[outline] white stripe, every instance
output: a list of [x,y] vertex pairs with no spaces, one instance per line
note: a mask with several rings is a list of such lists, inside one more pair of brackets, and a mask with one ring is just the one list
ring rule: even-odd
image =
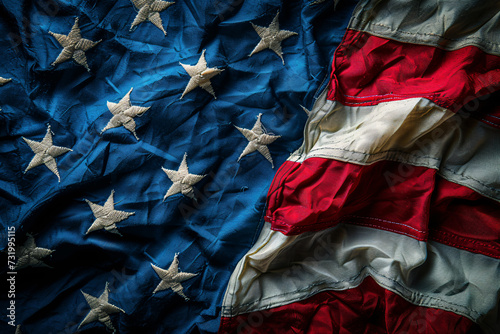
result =
[[396,161],[412,165],[437,169],[439,175],[452,182],[466,186],[489,198],[500,200],[500,132],[494,128],[485,123],[445,109],[426,99],[418,98],[387,102],[372,106],[350,107],[335,101],[326,100],[326,94],[322,94],[311,112],[305,128],[304,143],[288,160],[302,162],[307,158],[318,157],[365,165],[384,160]]
[[455,50],[467,46],[477,46],[485,52],[496,55],[500,55],[500,42],[498,37],[500,33],[500,0],[461,0],[457,1],[441,0],[423,0],[419,1],[407,0],[364,0],[358,4],[351,20],[349,28],[355,30],[364,31],[377,36],[396,40],[401,42],[434,46],[449,50]]
[[381,286],[398,294],[410,302],[421,306],[437,308],[457,313],[480,323],[485,330],[490,331],[498,325],[498,308],[500,273],[500,260],[458,249],[434,242],[423,242],[398,234],[356,225],[341,225],[319,232],[309,232],[294,237],[270,230],[270,223],[266,223],[256,244],[240,261],[232,275],[223,302],[222,317],[230,317],[240,314],[277,307],[305,299],[319,292],[327,290],[343,290],[356,287],[368,276],[373,277]]

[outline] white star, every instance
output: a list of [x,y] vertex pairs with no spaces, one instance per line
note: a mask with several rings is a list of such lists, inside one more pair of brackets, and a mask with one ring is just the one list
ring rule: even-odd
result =
[[93,203],[86,199],[85,200],[90,207],[96,219],[87,231],[86,234],[97,230],[104,229],[108,231],[116,234],[121,235],[117,229],[116,223],[120,222],[126,219],[130,216],[135,214],[135,212],[127,212],[116,210],[114,208],[114,190],[112,190],[110,195],[103,206]]
[[108,298],[109,293],[108,282],[106,282],[105,288],[102,294],[97,298],[86,293],[81,291],[85,298],[91,309],[90,311],[78,327],[78,329],[83,325],[97,321],[103,323],[106,327],[114,332],[116,331],[113,325],[109,314],[121,312],[125,313],[125,311],[118,307],[109,303]]
[[168,177],[173,183],[171,187],[168,190],[164,197],[164,200],[170,196],[179,193],[194,199],[193,185],[202,180],[206,175],[189,174],[187,162],[187,153],[185,153],[182,161],[178,170],[177,171],[173,170],[166,169],[162,167],[162,170],[166,173]]
[[28,234],[27,239],[23,246],[19,246],[16,250],[16,256],[18,259],[15,268],[17,270],[25,268],[30,266],[35,267],[51,267],[46,264],[40,260],[55,252],[49,249],[38,247],[36,246],[34,238],[32,235]]
[[101,40],[94,42],[90,40],[81,37],[81,31],[78,24],[79,18],[77,17],[73,26],[69,34],[65,35],[49,32],[58,42],[63,48],[57,59],[52,63],[52,67],[53,66],[66,61],[72,58],[77,63],[85,67],[89,72],[90,70],[85,53],[87,51],[97,45]]
[[139,9],[139,11],[134,20],[131,26],[130,30],[141,23],[148,20],[152,23],[163,32],[166,37],[167,34],[164,28],[162,22],[159,12],[165,10],[176,2],[170,2],[159,0],[131,0],[134,5]]
[[168,289],[172,289],[176,293],[181,296],[186,300],[190,300],[183,292],[183,288],[180,283],[189,279],[196,276],[198,274],[179,272],[178,269],[178,254],[176,254],[168,270],[162,269],[152,264],[151,265],[154,270],[161,280],[161,281],[158,285],[153,292],[153,294],[160,291]]
[[65,147],[53,146],[52,133],[49,125],[47,129],[47,132],[44,138],[41,142],[38,142],[22,137],[26,143],[30,146],[31,150],[35,153],[35,155],[29,164],[25,171],[26,172],[35,167],[45,164],[49,170],[53,172],[57,176],[60,182],[60,176],[58,171],[57,164],[55,158],[72,150]]
[[249,142],[242,153],[238,159],[239,160],[246,155],[255,151],[259,152],[272,164],[272,168],[274,168],[273,160],[272,159],[271,154],[267,146],[282,136],[271,135],[264,133],[263,127],[261,122],[261,118],[262,114],[259,114],[256,122],[251,130],[242,128],[235,126],[245,137]]
[[205,51],[204,49],[196,65],[187,65],[180,63],[185,70],[191,77],[181,97],[181,99],[189,92],[199,86],[212,95],[216,99],[215,93],[212,87],[210,80],[213,77],[221,73],[223,70],[216,68],[208,68],[207,63],[205,57]]
[[0,86],[1,86],[11,81],[12,79],[10,78],[6,78],[0,77]]
[[252,55],[268,48],[275,52],[281,59],[284,66],[284,61],[283,54],[280,42],[294,35],[298,34],[292,31],[282,30],[279,29],[279,23],[278,19],[279,15],[279,11],[269,26],[268,28],[264,27],[258,26],[252,23],[252,25],[255,30],[261,38],[261,40],[254,49],[249,56],[253,56]]
[[109,129],[118,127],[122,126],[131,132],[138,141],[139,139],[135,131],[136,124],[133,118],[141,115],[147,111],[151,107],[147,107],[131,106],[130,95],[133,89],[132,87],[127,94],[118,102],[120,103],[107,102],[107,106],[110,112],[114,115],[108,123],[101,132],[102,133]]

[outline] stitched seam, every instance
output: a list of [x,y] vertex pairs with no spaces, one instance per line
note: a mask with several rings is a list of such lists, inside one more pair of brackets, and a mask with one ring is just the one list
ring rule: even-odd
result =
[[500,251],[500,247],[490,244],[486,243],[482,241],[456,235],[452,233],[445,231],[431,229],[432,234],[433,233],[441,234],[443,235],[438,237],[443,238],[453,238],[458,240],[459,241],[465,241],[469,243],[476,244],[492,250]]
[[[414,98],[418,97],[428,99],[435,103],[437,106],[448,109],[452,105],[454,101],[453,99],[440,96],[436,94],[427,93],[417,94],[400,95],[392,94],[378,95],[381,97],[386,96],[390,97],[381,98],[374,100],[369,100],[361,102],[345,101],[345,105],[362,105],[371,104],[375,105],[381,103],[405,99]],[[366,97],[350,97],[353,98],[363,99]],[[342,93],[342,95],[347,96]]]
[[[480,120],[493,125],[497,127],[499,126],[499,124],[489,121],[484,118],[481,118]],[[491,116],[490,114],[489,116]]]
[[331,149],[343,151],[362,155],[366,156],[370,156],[379,155],[385,153],[397,153],[402,154],[406,156],[417,158],[427,158],[435,161],[439,163],[440,159],[430,156],[423,156],[415,155],[408,153],[396,150],[390,150],[382,151],[374,153],[367,153],[350,150],[334,147],[326,146],[324,147],[310,150],[310,152],[319,151],[326,149]]
[[[312,226],[320,226],[327,225],[328,227],[332,227],[340,223],[347,223],[355,225],[367,226],[385,230],[406,235],[414,239],[423,240],[423,239],[411,234],[403,231],[397,230],[382,226],[369,223],[361,222],[350,221],[347,219],[351,216],[345,216],[335,220],[327,220],[308,224],[304,224],[289,230],[295,233],[302,233],[305,229],[308,233],[310,231],[305,227]],[[424,239],[428,232],[418,230],[410,226],[400,223],[382,220],[374,217],[359,217],[362,218],[372,219],[405,226],[411,228],[424,235]],[[291,226],[295,226],[280,219],[273,219],[269,216],[267,217],[273,220],[272,223],[279,224],[287,227]],[[273,231],[277,228],[272,227]]]
[[[440,35],[431,33],[416,33],[400,30],[399,29],[393,30],[393,28],[389,26],[382,24],[378,23],[374,23],[370,21],[366,21],[361,19],[358,19],[356,16],[355,20],[359,22],[366,23],[370,26],[378,26],[386,28],[388,28],[390,32],[397,32],[403,34],[411,35],[416,36],[427,36],[438,37],[442,39],[450,41],[459,42],[465,40],[472,40],[481,41],[487,44],[489,44],[495,46],[500,46],[500,44],[489,41],[482,38],[470,36],[468,37],[464,37],[459,39],[455,39],[444,37]],[[362,30],[365,32],[370,33],[367,31]]]
[[[367,100],[369,101],[359,102],[346,101],[344,102],[348,105],[361,105],[369,103],[373,103],[373,104],[390,101],[399,100],[404,97],[412,97],[412,95],[409,95],[405,96],[397,96],[378,99],[375,101]],[[453,100],[438,96],[430,94],[422,96],[424,94],[418,94],[413,96],[413,97],[418,96],[424,98],[428,98],[425,96],[429,96],[431,100],[438,105],[443,104],[446,109],[449,104],[454,101]]]
[[[327,219],[329,220],[324,220],[313,223],[307,224],[303,224],[299,226],[294,230],[303,230],[305,226],[310,226],[328,224],[343,222],[350,217],[362,219],[370,219],[387,223],[395,224],[404,226],[414,230],[423,234],[427,234],[429,232],[420,230],[406,224],[390,221],[374,217],[367,217],[351,215],[347,215],[342,217],[335,220]],[[275,222],[285,226],[294,226],[295,224],[286,222],[280,219],[275,219]],[[361,222],[348,222],[354,224],[366,224]],[[370,226],[379,226],[371,224]],[[272,218],[269,215],[268,218]],[[365,223],[368,224],[370,223]]]
[[[352,215],[348,215],[336,220],[322,221],[317,223],[302,225],[293,231],[299,231],[304,230],[304,226],[320,225],[336,223],[337,224],[341,222],[349,223],[357,225],[363,225],[405,234],[414,238],[415,236],[404,232],[373,224],[360,222],[345,221],[345,219],[351,217],[365,219],[371,219],[383,222],[404,226],[426,235],[428,232],[420,230],[408,225],[373,217],[368,217]],[[500,247],[486,243],[481,241],[463,237],[444,231],[432,229],[432,233],[442,234],[442,236],[436,236],[431,234],[430,238],[437,241],[446,241],[449,245],[458,246],[457,248],[461,248],[469,250],[475,250],[474,248],[455,244],[445,238],[453,238],[459,241],[461,240],[493,250],[500,251]],[[294,226],[277,218],[274,222],[287,226]],[[492,253],[481,252],[482,254],[493,256],[498,258],[500,255]],[[269,215],[267,218],[271,218]]]
[[374,217],[368,217],[353,215],[348,215],[344,217],[346,218],[350,217],[364,219],[369,219],[387,223],[405,226],[418,232],[424,233],[428,233],[425,231],[423,231],[406,224],[395,222],[378,218]]
[[480,250],[459,244],[457,244],[446,239],[442,238],[432,238],[432,240],[443,243],[443,244],[455,247],[456,248],[461,249],[475,253],[487,256],[490,256],[497,259],[500,259],[500,255],[497,253],[491,253],[486,251]]
[[[365,226],[388,231],[400,234],[403,234],[407,236],[420,241],[424,241],[424,238],[419,238],[416,236],[409,233],[403,231],[397,230],[382,226],[368,223],[360,222],[348,222],[348,223],[356,225]],[[426,235],[428,233],[426,232],[420,232]]]
[[487,116],[497,119],[500,119],[500,117],[499,117],[489,114],[484,115]]
[[[360,270],[356,275],[349,279],[337,281],[324,281],[312,284],[309,285],[301,289],[290,292],[275,295],[259,299],[255,301],[239,305],[240,308],[243,307],[254,305],[257,303],[273,298],[294,294],[298,292],[304,292],[308,290],[313,287],[326,284],[330,284],[347,283],[352,282],[362,276],[363,271],[367,268],[371,269],[376,275],[383,277],[391,281],[397,285],[402,289],[411,294],[427,298],[431,300],[435,300],[446,303],[446,304],[456,306],[467,310],[477,315],[478,317],[482,315],[481,313],[464,305],[457,304],[452,302],[446,301],[440,298],[427,295],[420,292],[410,290],[408,287],[404,286],[399,282],[391,278],[381,274],[370,265],[366,265],[360,269]],[[284,303],[282,302],[273,302],[266,306],[271,309],[275,305]],[[368,273],[363,279],[371,275]],[[456,311],[460,311],[457,308]]]
[[434,93],[423,93],[405,94],[386,94],[374,95],[358,96],[354,96],[342,93],[343,96],[360,99],[374,97],[393,96],[398,96],[403,97],[412,96],[410,95],[420,96],[424,94],[429,95],[439,96],[438,94]]
[[[439,159],[431,156],[420,156],[414,155],[400,151],[394,150],[390,150],[382,151],[374,153],[368,153],[358,152],[350,150],[333,147],[326,146],[326,147],[310,150],[310,152],[318,151],[326,149],[331,149],[358,154],[365,156],[372,156],[379,155],[385,153],[397,153],[406,156],[414,158],[425,158],[433,160],[439,163]],[[492,187],[481,181],[469,176],[466,176],[460,173],[456,172],[449,168],[443,166],[441,168],[450,172],[455,175],[461,176],[464,178],[472,180],[478,183],[484,187],[495,192],[495,193],[499,193],[500,189]],[[311,156],[307,157],[310,158]],[[438,172],[439,174],[439,169]]]
[[[456,172],[451,169],[446,167],[442,167],[442,169],[446,170],[456,175],[458,175],[464,177],[464,178],[472,180],[478,183],[486,188],[491,190],[495,192],[496,193],[500,192],[500,190],[496,188],[494,188],[472,177],[463,175],[464,174],[458,173]],[[438,172],[439,174],[439,171]]]
[[[453,101],[452,99],[443,97],[436,94],[427,93],[417,94],[410,94],[406,95],[396,94],[374,95],[366,96],[353,96],[341,93],[340,94],[346,97],[357,99],[367,99],[371,97],[375,97],[392,96],[386,98],[378,99],[374,101],[370,100],[362,102],[345,101],[346,105],[356,105],[371,104],[375,104],[383,102],[397,100],[401,98],[406,98],[417,97],[428,98],[439,106],[447,109]],[[486,120],[485,117],[491,117],[496,119],[500,119],[500,117],[489,114],[483,114],[484,117],[479,119],[481,120],[494,125],[499,125],[497,124]],[[442,104],[443,106],[439,105]]]

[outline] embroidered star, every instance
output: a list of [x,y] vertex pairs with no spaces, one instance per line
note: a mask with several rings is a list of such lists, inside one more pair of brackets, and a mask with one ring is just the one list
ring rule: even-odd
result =
[[19,246],[16,250],[16,256],[18,259],[14,270],[19,270],[30,266],[33,267],[45,267],[52,268],[41,260],[54,252],[54,251],[49,249],[38,247],[36,246],[34,238],[32,235],[28,234],[27,239],[23,246]]
[[189,92],[199,86],[200,87],[212,95],[216,99],[215,93],[213,89],[211,84],[210,79],[219,74],[223,71],[223,69],[213,68],[208,68],[207,63],[205,57],[205,51],[204,49],[196,65],[187,65],[180,63],[185,70],[191,77],[181,97],[181,99]]
[[111,319],[109,315],[115,313],[121,312],[125,313],[125,311],[118,307],[109,303],[108,298],[109,293],[108,282],[106,282],[105,288],[102,294],[97,298],[86,293],[81,291],[84,297],[89,305],[91,309],[90,311],[78,327],[78,329],[82,326],[86,324],[98,321],[104,324],[109,330],[116,331],[112,323]]
[[131,0],[134,5],[139,9],[139,11],[134,20],[131,26],[130,31],[136,26],[143,22],[148,21],[152,23],[163,32],[166,37],[167,33],[164,28],[159,12],[163,11],[175,3],[176,2],[170,2],[159,0]]
[[20,329],[21,325],[17,325],[16,329],[15,334],[22,334],[21,327]]
[[0,86],[1,86],[11,81],[12,79],[10,78],[6,78],[0,77]]
[[132,87],[127,94],[118,102],[120,103],[107,102],[107,106],[109,110],[113,115],[111,119],[101,132],[101,134],[109,129],[118,127],[122,126],[131,132],[138,141],[139,139],[135,131],[136,124],[133,118],[141,115],[147,111],[151,107],[147,107],[131,106],[130,95],[133,89]]
[[59,64],[68,60],[72,58],[77,63],[85,67],[89,72],[90,70],[85,53],[87,51],[97,45],[101,40],[94,42],[90,40],[81,37],[81,31],[78,24],[79,18],[77,17],[73,26],[71,30],[68,35],[64,35],[55,33],[48,31],[58,42],[63,48],[63,49],[57,58],[52,64],[52,66]]
[[168,289],[172,289],[176,293],[181,296],[186,300],[186,301],[190,299],[183,293],[183,288],[181,282],[185,281],[193,277],[197,276],[197,274],[180,272],[178,270],[178,265],[179,263],[178,258],[178,254],[176,254],[168,270],[162,269],[152,264],[151,265],[154,270],[161,280],[161,281],[158,285],[153,292],[153,294],[160,291]]
[[272,143],[276,140],[282,136],[269,135],[265,133],[261,122],[261,118],[262,114],[259,114],[256,122],[251,130],[242,128],[235,126],[245,137],[249,142],[242,153],[238,159],[238,162],[243,157],[252,152],[257,151],[259,152],[272,164],[272,168],[274,168],[273,160],[272,159],[271,154],[267,146]]
[[270,27],[264,27],[258,26],[252,23],[252,25],[255,30],[261,38],[261,40],[254,49],[249,56],[253,56],[252,55],[268,48],[275,52],[281,59],[284,65],[285,64],[282,51],[281,42],[286,39],[294,35],[298,34],[292,31],[282,30],[279,29],[279,21],[278,23],[279,11],[277,14],[269,26]]
[[170,196],[175,195],[173,194],[181,193],[187,197],[194,198],[193,184],[194,185],[203,179],[207,175],[202,175],[190,174],[188,169],[187,160],[187,153],[185,153],[182,161],[178,170],[177,171],[173,170],[166,169],[162,167],[162,170],[166,173],[168,177],[173,183],[171,187],[168,190],[164,197],[164,200]]
[[127,212],[116,210],[114,208],[114,190],[112,190],[110,195],[103,206],[93,203],[86,199],[85,200],[90,207],[96,219],[87,231],[86,234],[97,230],[104,229],[108,231],[116,234],[121,235],[117,229],[116,223],[120,222],[126,219],[130,216],[135,214],[135,212]]
[[39,166],[43,164],[58,177],[60,183],[60,176],[58,171],[57,164],[55,158],[72,150],[65,147],[53,146],[52,133],[49,125],[47,129],[47,133],[41,142],[38,142],[22,137],[26,143],[30,146],[31,150],[35,153],[35,155],[29,164],[24,173],[35,167]]

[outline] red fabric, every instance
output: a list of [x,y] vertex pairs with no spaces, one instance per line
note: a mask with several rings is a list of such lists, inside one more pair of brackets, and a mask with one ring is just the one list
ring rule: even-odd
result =
[[436,309],[417,306],[408,302],[398,295],[381,287],[372,279],[367,277],[359,287],[343,291],[327,291],[319,293],[307,299],[287,305],[268,310],[246,314],[230,318],[222,318],[219,333],[223,334],[236,333],[242,334],[281,333],[322,334],[327,333],[352,334],[397,334],[445,334],[480,333],[478,326],[470,320],[454,313]]
[[[500,85],[500,57],[485,53],[475,46],[469,46],[453,51],[447,51],[431,46],[409,44],[377,37],[363,32],[348,30],[342,43],[335,52],[328,99],[337,100],[346,105],[354,106],[363,105],[373,105],[383,102],[418,97],[430,99],[440,106],[456,111],[463,105],[476,98],[496,91]],[[500,126],[500,110],[496,109],[496,114],[486,120]]]
[[455,247],[487,255],[491,257],[500,258],[500,207],[498,203],[479,194],[469,188],[438,178],[436,184],[434,194],[432,201],[430,218],[430,239]]
[[[423,167],[414,167],[391,161],[383,161],[364,166],[322,158],[309,158],[301,164],[286,161],[275,175],[275,180],[281,179],[281,182],[274,182],[268,193],[268,202],[267,221],[272,222],[272,228],[287,235],[293,235],[305,232],[322,230],[341,222],[348,222],[371,227],[375,227],[408,235],[420,240],[425,240],[428,233],[427,229],[429,208],[435,177],[435,170]],[[411,173],[405,177],[401,176],[400,170]]]
[[443,179],[436,175],[435,170],[424,167],[418,167],[391,161],[383,161],[364,166],[323,158],[310,158],[301,163],[286,161],[278,171],[269,190],[266,220],[272,224],[272,229],[290,235],[326,229],[342,222],[372,227],[402,234],[421,240],[431,239],[458,248],[494,257],[500,259],[500,209],[496,202],[484,197],[470,189]]

